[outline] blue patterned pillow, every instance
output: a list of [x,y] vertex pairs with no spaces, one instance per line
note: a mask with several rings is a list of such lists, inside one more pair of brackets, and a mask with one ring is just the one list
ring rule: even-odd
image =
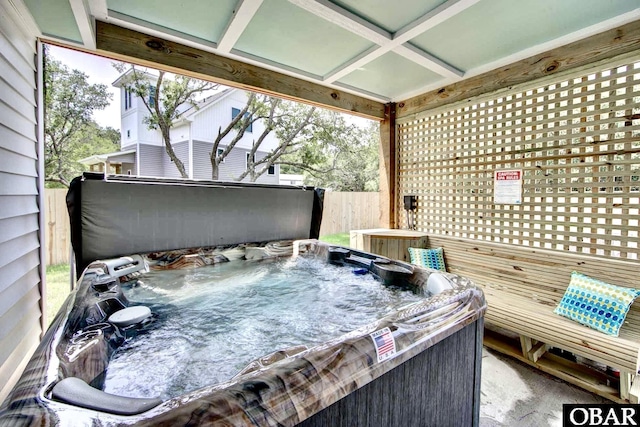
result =
[[446,271],[445,261],[443,255],[443,249],[441,248],[426,249],[409,247],[408,248],[412,264],[437,270]]
[[610,335],[619,336],[619,330],[623,323],[630,307],[635,298],[640,295],[640,290],[612,285],[574,271],[572,274],[570,283],[562,299],[553,312]]

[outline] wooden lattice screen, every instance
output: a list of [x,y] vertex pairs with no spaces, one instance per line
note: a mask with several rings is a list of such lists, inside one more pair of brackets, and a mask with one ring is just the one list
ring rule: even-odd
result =
[[[407,221],[402,205],[402,195],[413,194],[418,195],[418,209],[415,215],[415,228],[433,235],[463,237],[526,246],[638,260],[639,249],[640,149],[640,62],[636,59],[610,64],[551,82],[547,81],[536,86],[500,93],[492,97],[445,107],[399,121],[397,129],[398,191],[397,210],[401,227],[407,227]],[[521,169],[523,173],[523,196],[521,205],[493,204],[494,170]]]

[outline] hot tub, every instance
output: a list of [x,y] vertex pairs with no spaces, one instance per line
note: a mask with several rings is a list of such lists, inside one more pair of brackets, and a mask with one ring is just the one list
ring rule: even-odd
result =
[[[79,240],[76,233],[75,247],[82,270],[75,289],[61,309],[0,412],[0,425],[124,425],[339,426],[478,425],[483,314],[487,307],[482,293],[472,282],[452,274],[436,272],[351,249],[328,245],[313,239],[211,245],[194,249],[146,252],[91,260],[90,252],[107,254],[120,249],[104,244],[110,237],[97,241]],[[112,232],[124,236],[123,230],[103,229],[102,221],[112,221],[112,212],[83,210],[81,236]],[[81,204],[126,207],[125,200],[115,205],[108,201],[108,183],[103,182],[96,200],[84,191]],[[294,270],[303,276],[291,286],[273,285]],[[138,245],[160,245],[157,232],[150,244],[144,235]],[[130,217],[141,206],[125,209]],[[294,226],[310,230],[309,221]],[[299,199],[292,198],[291,206],[300,204]],[[199,312],[192,307],[204,303]]]

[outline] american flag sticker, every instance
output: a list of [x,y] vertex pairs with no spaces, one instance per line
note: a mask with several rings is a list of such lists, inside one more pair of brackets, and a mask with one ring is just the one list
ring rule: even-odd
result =
[[396,347],[394,339],[392,334],[389,328],[387,327],[370,334],[373,341],[376,349],[378,362],[381,362],[393,356],[396,352]]

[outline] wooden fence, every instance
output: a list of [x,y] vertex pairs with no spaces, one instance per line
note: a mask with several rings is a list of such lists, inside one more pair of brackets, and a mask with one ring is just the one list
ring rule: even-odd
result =
[[321,236],[331,234],[347,232],[351,230],[376,228],[380,227],[379,205],[380,197],[378,192],[327,192],[325,195],[323,217],[320,233]]
[[[325,197],[323,219],[320,235],[325,235],[346,232],[357,229],[379,228],[379,193],[369,192],[326,192]],[[69,222],[65,198],[66,194],[66,189],[45,189],[46,254],[46,265],[53,265],[69,262],[70,248],[70,237]]]
[[70,230],[68,213],[65,200],[67,189],[45,189],[45,216],[46,230],[45,234],[46,250],[46,264],[51,265],[69,263],[70,251]]

